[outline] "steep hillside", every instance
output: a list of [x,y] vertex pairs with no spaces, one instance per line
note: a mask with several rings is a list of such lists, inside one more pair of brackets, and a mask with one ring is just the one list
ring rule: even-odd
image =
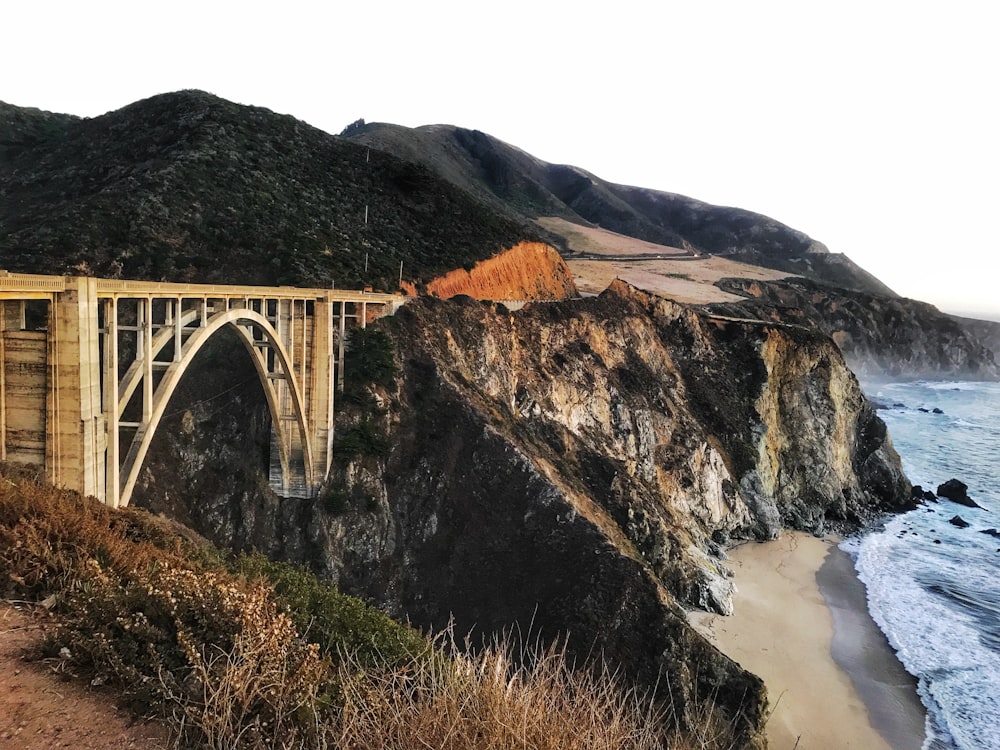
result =
[[836,289],[799,278],[776,281],[756,281],[745,279],[722,279],[718,285],[725,291],[744,296],[745,302],[712,305],[711,309],[724,314],[781,321],[814,327],[828,335],[838,344],[851,367],[860,374],[868,376],[993,379],[1000,377],[1000,369],[992,350],[982,342],[997,329],[985,321],[961,321],[926,303],[903,298],[890,298]]
[[[351,140],[373,146],[426,166],[456,185],[510,214],[535,218],[552,216],[598,227],[641,240],[698,253],[719,255],[878,294],[893,294],[887,287],[841,254],[829,254],[823,244],[771,218],[742,209],[716,206],[677,194],[608,182],[578,167],[547,163],[480,131],[445,125],[432,125],[413,129],[390,124],[357,122],[341,134]],[[572,237],[549,224],[545,228],[559,239],[566,252],[575,250]]]
[[66,132],[79,118],[69,115],[53,113],[31,108],[23,108],[0,102],[0,176],[9,178],[14,159],[24,151],[48,140],[64,137]]
[[297,120],[259,108],[237,105],[199,91],[159,95],[93,119],[79,119],[2,105],[0,125],[0,268],[39,273],[83,272],[105,276],[205,282],[223,281],[396,288],[402,262],[404,279],[421,282],[459,266],[488,257],[523,240],[541,238],[541,232],[486,205],[420,165],[331,136]]

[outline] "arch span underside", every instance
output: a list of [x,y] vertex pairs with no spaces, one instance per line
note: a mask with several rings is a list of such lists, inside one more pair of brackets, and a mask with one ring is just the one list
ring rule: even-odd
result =
[[[172,360],[154,389],[150,412],[136,428],[121,468],[122,485],[118,505],[125,505],[129,503],[150,445],[172,395],[197,354],[217,332],[228,326],[235,330],[250,355],[264,391],[271,415],[274,435],[278,443],[283,488],[288,492],[294,475],[299,474],[306,493],[313,491],[318,482],[314,474],[311,438],[307,424],[303,394],[294,372],[293,360],[277,331],[263,315],[250,309],[232,309],[213,314],[183,342],[180,358]],[[126,379],[129,397],[138,387],[141,374],[132,385],[127,372]],[[128,396],[117,403],[120,417],[129,401]],[[294,418],[296,435],[290,434],[288,416]],[[154,357],[165,349],[166,339],[150,355]],[[284,413],[285,402],[290,402],[292,414]],[[278,381],[284,384],[287,394],[279,392]],[[268,358],[268,349],[274,354]]]

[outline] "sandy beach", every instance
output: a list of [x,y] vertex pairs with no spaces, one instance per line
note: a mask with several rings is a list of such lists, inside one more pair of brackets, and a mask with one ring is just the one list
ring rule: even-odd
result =
[[778,541],[765,544],[746,544],[730,552],[730,560],[738,589],[733,617],[693,613],[690,621],[722,650],[746,668],[762,677],[767,685],[773,711],[767,727],[769,747],[776,750],[826,750],[846,748],[861,750],[920,750],[924,736],[924,710],[916,693],[914,679],[903,670],[885,638],[867,613],[864,585],[857,579],[851,558],[835,546],[837,541],[786,530]]

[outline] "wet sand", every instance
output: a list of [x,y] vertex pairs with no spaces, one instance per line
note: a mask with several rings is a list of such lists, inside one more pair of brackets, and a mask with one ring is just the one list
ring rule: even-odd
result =
[[778,541],[765,544],[746,544],[730,552],[730,560],[739,592],[735,599],[735,615],[728,617],[692,612],[690,621],[726,654],[765,680],[773,710],[766,729],[771,750],[824,750],[843,747],[859,750],[920,750],[924,736],[924,710],[915,691],[915,680],[904,671],[885,638],[867,613],[865,588],[856,576],[851,558],[836,547],[836,542],[796,532],[784,532]]

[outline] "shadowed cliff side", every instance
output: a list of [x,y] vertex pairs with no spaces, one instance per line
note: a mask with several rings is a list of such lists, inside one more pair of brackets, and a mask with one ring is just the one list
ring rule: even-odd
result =
[[[598,299],[529,307],[518,313],[472,301],[419,300],[385,323],[395,340],[401,371],[397,392],[381,392],[388,446],[385,457],[358,457],[339,463],[335,482],[349,497],[366,498],[314,527],[328,573],[348,588],[391,597],[414,622],[436,628],[453,620],[458,630],[494,632],[515,624],[544,633],[567,632],[580,654],[596,648],[631,675],[650,682],[663,670],[684,707],[713,695],[725,709],[755,727],[760,718],[760,686],[692,635],[676,603],[728,611],[731,590],[720,544],[731,538],[771,538],[783,524],[812,530],[855,524],[875,513],[904,506],[910,490],[885,431],[831,341],[806,329],[707,317],[618,283]],[[389,515],[394,537],[376,548],[354,543],[354,533],[370,515]]]
[[1000,361],[1000,322],[989,320],[982,320],[965,317],[949,315],[956,322],[976,340],[980,342],[993,353],[994,359]]

